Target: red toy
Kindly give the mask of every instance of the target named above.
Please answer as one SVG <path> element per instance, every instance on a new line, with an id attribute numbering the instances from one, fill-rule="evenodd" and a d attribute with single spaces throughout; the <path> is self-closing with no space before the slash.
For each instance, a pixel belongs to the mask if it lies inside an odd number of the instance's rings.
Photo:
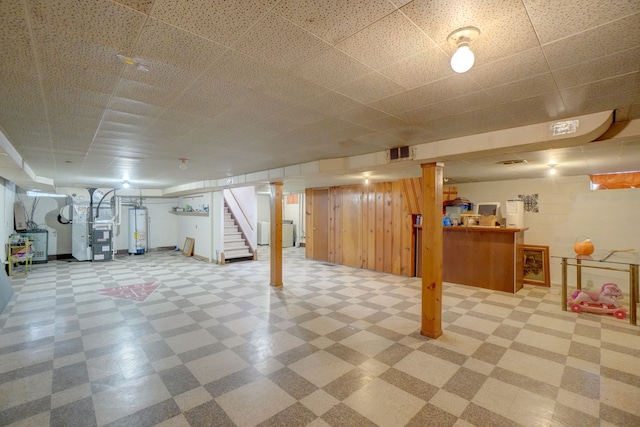
<path id="1" fill-rule="evenodd" d="M 615 283 L 605 283 L 602 287 L 600 292 L 590 292 L 582 290 L 575 290 L 568 299 L 568 303 L 572 312 L 580 313 L 582 311 L 601 314 L 610 314 L 619 319 L 625 319 L 627 315 L 625 307 L 620 307 L 617 300 L 623 298 L 622 292 Z"/>

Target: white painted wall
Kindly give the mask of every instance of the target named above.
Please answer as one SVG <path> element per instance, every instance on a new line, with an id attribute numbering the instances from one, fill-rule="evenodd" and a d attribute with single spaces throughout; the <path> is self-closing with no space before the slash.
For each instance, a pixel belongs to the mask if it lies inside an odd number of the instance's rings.
<path id="1" fill-rule="evenodd" d="M 14 231 L 14 215 L 13 208 L 15 200 L 15 186 L 12 182 L 8 181 L 3 178 L 0 178 L 0 206 L 1 208 L 0 213 L 2 217 L 0 221 L 0 242 L 2 242 L 0 250 L 2 257 L 0 259 L 5 260 L 7 255 L 4 242 L 8 242 L 8 238 Z"/>
<path id="2" fill-rule="evenodd" d="M 640 252 L 640 228 L 638 224 L 638 212 L 640 212 L 640 189 L 614 190 L 590 190 L 588 176 L 568 177 L 557 176 L 548 178 L 461 184 L 457 185 L 459 196 L 468 198 L 471 202 L 501 201 L 504 216 L 506 199 L 517 199 L 518 195 L 538 194 L 539 213 L 524 212 L 525 227 L 530 227 L 525 233 L 525 243 L 550 246 L 550 255 L 574 255 L 573 246 L 577 238 L 591 238 L 597 250 L 625 249 L 633 248 Z M 583 287 L 598 288 L 604 283 L 611 281 L 616 282 L 624 288 L 628 286 L 628 275 L 604 270 L 583 269 Z M 561 283 L 561 269 L 560 260 L 551 258 L 550 263 L 551 282 L 555 284 Z M 568 271 L 568 285 L 575 285 L 575 269 L 570 267 Z"/>
<path id="3" fill-rule="evenodd" d="M 176 245 L 181 248 L 183 247 L 185 238 L 190 237 L 195 239 L 194 248 L 194 254 L 212 261 L 212 219 L 211 215 L 205 216 L 195 216 L 177 215 L 177 220 L 176 239 L 177 237 Z M 183 207 L 187 205 L 201 209 L 206 205 L 211 209 L 212 201 L 212 192 L 204 193 L 181 197 L 178 200 L 178 206 Z"/>
<path id="4" fill-rule="evenodd" d="M 158 198 L 142 198 L 142 206 L 146 208 L 149 220 L 149 227 L 147 231 L 149 237 L 148 248 L 152 250 L 157 248 L 177 246 L 177 227 L 178 217 L 170 212 L 173 207 L 177 205 L 177 198 L 168 199 Z M 122 208 L 120 225 L 115 230 L 116 238 L 114 243 L 117 250 L 127 250 L 129 241 L 129 210 L 132 206 L 123 205 Z"/>
<path id="5" fill-rule="evenodd" d="M 266 194 L 257 194 L 257 220 L 261 222 L 270 222 L 270 196 Z"/>

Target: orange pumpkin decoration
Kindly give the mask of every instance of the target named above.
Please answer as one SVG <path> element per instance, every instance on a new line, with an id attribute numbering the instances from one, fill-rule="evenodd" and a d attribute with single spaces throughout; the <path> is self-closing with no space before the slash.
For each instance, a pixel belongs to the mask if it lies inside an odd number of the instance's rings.
<path id="1" fill-rule="evenodd" d="M 576 242 L 574 245 L 574 251 L 579 255 L 591 255 L 594 251 L 594 246 L 590 239 L 585 239 L 587 240 Z"/>

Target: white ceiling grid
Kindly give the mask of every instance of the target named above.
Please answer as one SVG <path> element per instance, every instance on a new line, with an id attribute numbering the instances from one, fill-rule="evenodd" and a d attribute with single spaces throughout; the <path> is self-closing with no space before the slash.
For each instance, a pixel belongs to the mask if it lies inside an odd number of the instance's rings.
<path id="1" fill-rule="evenodd" d="M 640 118 L 640 2 L 633 0 L 598 1 L 510 0 L 412 0 L 2 0 L 0 8 L 0 129 L 37 175 L 52 178 L 58 186 L 116 184 L 126 171 L 135 185 L 152 189 L 255 172 L 322 159 L 350 156 L 571 117 L 606 110 L 616 110 L 617 121 Z M 627 157 L 638 155 L 637 141 L 616 142 L 614 148 L 583 148 L 576 174 L 633 167 Z M 456 75 L 448 64 L 455 48 L 446 39 L 453 30 L 471 25 L 481 28 L 481 37 L 471 46 L 477 56 L 475 66 L 465 75 Z M 506 168 L 495 170 L 493 156 L 477 160 L 477 171 L 466 163 L 447 162 L 446 172 L 454 181 L 504 178 Z M 115 55 L 124 55 L 149 67 L 149 73 L 123 63 Z M 189 158 L 188 170 L 178 170 L 178 158 Z M 529 164 L 550 157 L 530 155 Z"/>

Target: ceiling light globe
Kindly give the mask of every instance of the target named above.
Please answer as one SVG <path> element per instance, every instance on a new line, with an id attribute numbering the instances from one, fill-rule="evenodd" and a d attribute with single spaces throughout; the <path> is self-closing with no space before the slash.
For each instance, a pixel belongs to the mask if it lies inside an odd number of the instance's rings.
<path id="1" fill-rule="evenodd" d="M 466 72 L 474 65 L 475 57 L 473 53 L 470 49 L 468 45 L 460 45 L 454 54 L 451 59 L 451 66 L 453 70 L 457 73 L 462 73 Z"/>
<path id="2" fill-rule="evenodd" d="M 122 186 L 122 187 L 126 189 L 130 187 L 130 184 L 128 182 L 124 182 Z"/>
<path id="3" fill-rule="evenodd" d="M 555 168 L 551 168 L 549 171 L 550 176 L 551 175 L 555 175 L 556 173 L 556 172 Z"/>

